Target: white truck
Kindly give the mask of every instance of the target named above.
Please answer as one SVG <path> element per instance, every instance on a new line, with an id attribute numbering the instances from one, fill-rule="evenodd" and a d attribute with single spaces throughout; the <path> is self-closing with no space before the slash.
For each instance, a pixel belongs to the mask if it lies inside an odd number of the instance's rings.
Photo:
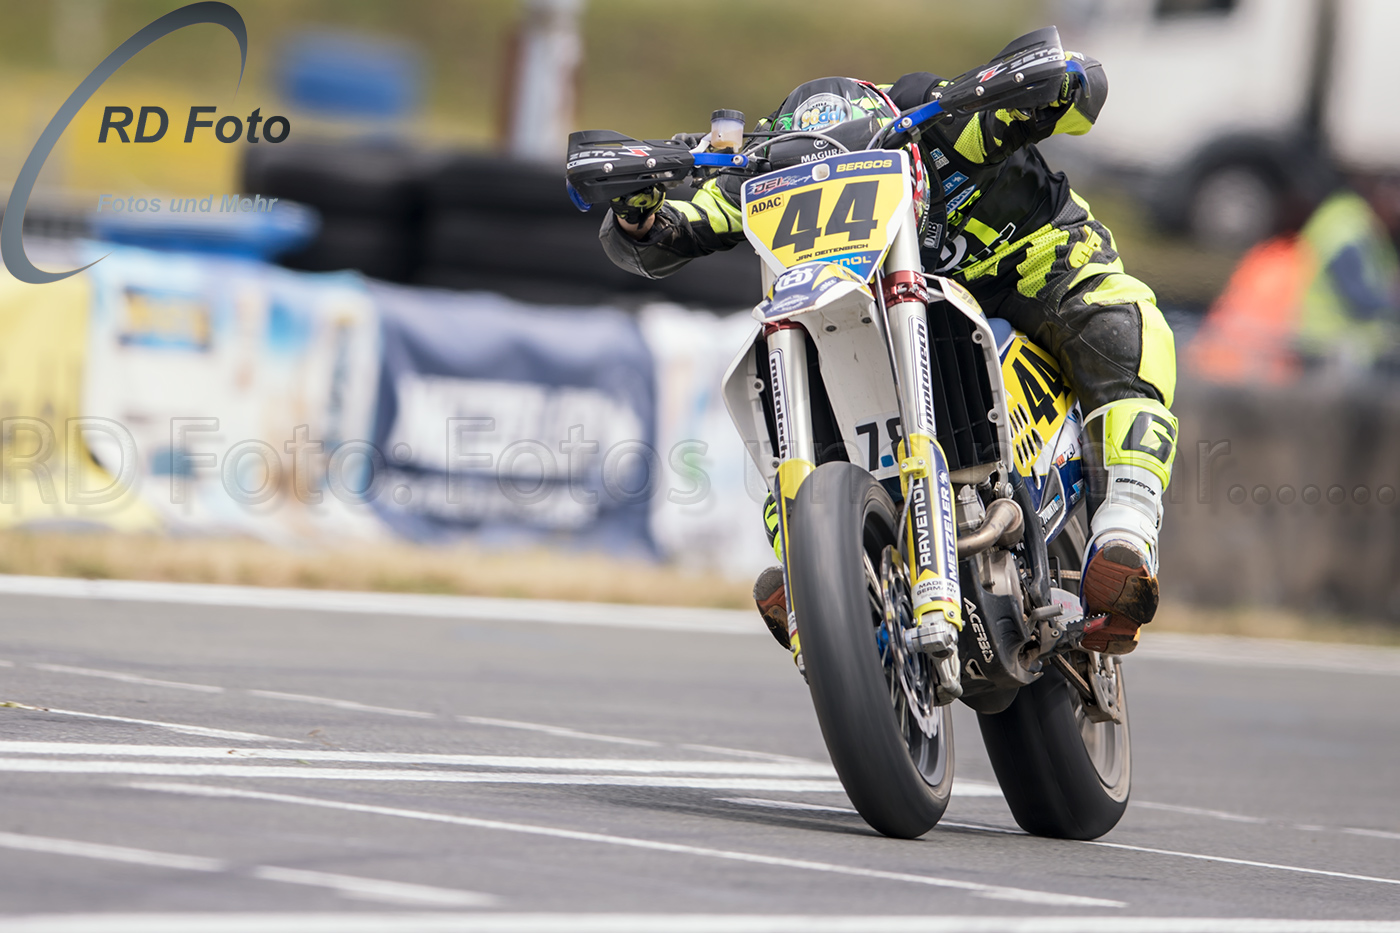
<path id="1" fill-rule="evenodd" d="M 1351 177 L 1380 179 L 1400 174 L 1400 117 L 1395 108 L 1394 56 L 1400 60 L 1400 0 L 1052 0 L 1051 9 L 1068 47 L 1102 60 L 1110 82 L 1109 103 L 1090 135 L 1050 149 L 1051 161 L 1077 160 L 1128 182 L 1146 200 L 1159 224 L 1214 244 L 1244 246 L 1272 233 L 1301 185 L 1316 184 L 1328 160 Z"/>

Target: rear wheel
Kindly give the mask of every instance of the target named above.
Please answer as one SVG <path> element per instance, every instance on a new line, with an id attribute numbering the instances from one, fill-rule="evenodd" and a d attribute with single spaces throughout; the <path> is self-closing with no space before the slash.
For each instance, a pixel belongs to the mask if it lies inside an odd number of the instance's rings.
<path id="1" fill-rule="evenodd" d="M 814 706 L 833 764 L 852 803 L 873 829 L 893 837 L 916 838 L 934 827 L 946 808 L 952 785 L 953 763 L 950 708 L 934 706 L 934 669 L 924 655 L 904 649 L 903 628 L 912 617 L 907 576 L 898 557 L 896 525 L 899 516 L 888 494 L 868 472 L 839 461 L 818 467 L 803 485 L 789 515 L 789 571 L 800 642 Z"/>
<path id="2" fill-rule="evenodd" d="M 1114 828 L 1126 809 L 1131 777 L 1130 742 L 1121 664 L 1114 658 L 1106 664 L 1099 682 L 1107 696 L 1115 696 L 1121 722 L 1091 720 L 1080 694 L 1057 669 L 1051 668 L 1035 682 L 1021 689 L 1010 707 L 1001 713 L 978 716 L 985 746 L 1002 790 L 1017 823 L 1029 833 L 1055 838 L 1094 839 Z"/>

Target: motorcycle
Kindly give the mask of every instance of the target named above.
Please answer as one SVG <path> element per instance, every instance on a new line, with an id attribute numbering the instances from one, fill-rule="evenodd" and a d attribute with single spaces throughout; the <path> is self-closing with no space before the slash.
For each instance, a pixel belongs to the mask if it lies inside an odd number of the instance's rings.
<path id="1" fill-rule="evenodd" d="M 723 174 L 741 175 L 744 233 L 762 260 L 765 297 L 751 312 L 758 323 L 724 376 L 723 397 L 739 433 L 779 506 L 790 638 L 836 772 L 856 809 L 875 830 L 892 837 L 915 838 L 933 828 L 948 806 L 954 774 L 951 703 L 959 699 L 974 710 L 996 776 L 1017 823 L 1033 835 L 1093 839 L 1114 827 L 1126 808 L 1131 775 L 1128 718 L 1120 658 L 1084 649 L 1080 640 L 1106 620 L 1084 616 L 1077 591 L 1088 537 L 1087 452 L 1081 411 L 1052 356 L 1002 320 L 986 318 L 972 294 L 949 278 L 924 272 L 919 255 L 923 236 L 942 237 L 945 210 L 936 194 L 923 232 L 915 195 L 921 168 L 909 155 L 925 128 L 946 115 L 1045 105 L 1054 99 L 1067 70 L 1082 69 L 1064 54 L 1053 26 L 1016 40 L 991 62 L 950 82 L 935 100 L 879 124 L 748 134 L 733 151 L 714 151 L 709 136 L 642 141 L 604 130 L 572 134 L 567 169 L 569 192 L 582 209 L 657 184 L 670 188 Z M 801 161 L 778 156 L 784 142 L 815 140 Z M 928 190 L 943 190 L 935 171 Z"/>

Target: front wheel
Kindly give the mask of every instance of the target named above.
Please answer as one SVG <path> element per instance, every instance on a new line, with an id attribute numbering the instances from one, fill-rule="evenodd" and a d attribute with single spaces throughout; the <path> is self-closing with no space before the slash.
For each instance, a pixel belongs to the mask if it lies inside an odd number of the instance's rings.
<path id="1" fill-rule="evenodd" d="M 812 699 L 829 753 L 845 790 L 861 816 L 877 831 L 896 838 L 916 838 L 935 826 L 948 805 L 953 773 L 950 708 L 934 706 L 934 670 L 925 655 L 905 650 L 902 628 L 911 618 L 907 574 L 899 572 L 896 524 L 899 516 L 888 494 L 869 473 L 848 463 L 834 462 L 817 468 L 802 486 L 789 514 L 787 551 L 793 608 Z"/>
<path id="2" fill-rule="evenodd" d="M 1028 833 L 1047 837 L 1083 840 L 1097 838 L 1113 828 L 1125 812 L 1130 788 L 1131 766 L 1127 709 L 1121 664 L 1112 662 L 1112 687 L 1121 721 L 1094 722 L 1087 714 L 1079 694 L 1057 669 L 1048 669 L 1038 680 L 1023 688 L 1005 712 L 977 716 L 992 767 L 1015 820 Z"/>

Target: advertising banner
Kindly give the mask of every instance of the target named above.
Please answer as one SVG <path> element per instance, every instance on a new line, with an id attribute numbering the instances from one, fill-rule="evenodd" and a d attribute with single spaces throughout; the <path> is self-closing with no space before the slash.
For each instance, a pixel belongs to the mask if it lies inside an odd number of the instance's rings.
<path id="1" fill-rule="evenodd" d="M 374 507 L 397 533 L 419 540 L 444 540 L 472 531 L 490 538 L 548 540 L 631 553 L 652 553 L 648 509 L 663 477 L 653 432 L 655 404 L 652 357 L 633 318 L 615 309 L 533 307 L 485 293 L 459 293 L 373 284 L 371 288 L 382 319 L 383 362 L 374 442 L 384 458 Z"/>
<path id="2" fill-rule="evenodd" d="M 90 244 L 91 256 L 106 255 L 85 274 L 93 287 L 82 411 L 99 425 L 87 438 L 95 457 L 110 473 L 127 473 L 143 498 L 171 528 L 202 532 L 244 533 L 274 540 L 323 535 L 376 535 L 379 527 L 357 484 L 363 458 L 348 443 L 365 444 L 371 432 L 379 353 L 375 312 L 363 283 L 355 274 L 312 275 L 287 271 L 255 261 Z"/>
<path id="3" fill-rule="evenodd" d="M 43 287 L 21 283 L 0 271 L 0 528 L 80 530 L 97 527 L 129 531 L 150 530 L 158 525 L 155 516 L 134 493 L 96 463 L 87 452 L 81 398 L 87 352 L 87 319 L 92 287 L 81 276 Z"/>
<path id="4" fill-rule="evenodd" d="M 767 490 L 728 415 L 720 391 L 725 371 L 740 349 L 751 345 L 754 322 L 748 314 L 721 316 L 658 303 L 643 309 L 641 328 L 655 360 L 657 375 L 657 438 L 668 467 L 669 489 L 652 499 L 651 525 L 654 538 L 666 557 L 683 565 L 718 572 L 741 580 L 776 562 L 764 534 L 761 505 Z"/>

